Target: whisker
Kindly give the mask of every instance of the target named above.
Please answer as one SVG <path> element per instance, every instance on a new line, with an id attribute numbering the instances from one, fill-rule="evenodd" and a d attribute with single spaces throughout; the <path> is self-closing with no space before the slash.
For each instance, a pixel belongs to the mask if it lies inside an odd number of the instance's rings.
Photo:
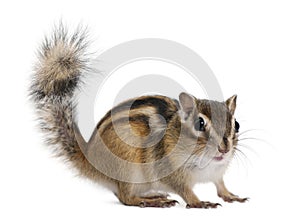
<path id="1" fill-rule="evenodd" d="M 251 137 L 246 137 L 242 138 L 237 139 L 240 141 L 247 140 L 252 140 L 263 141 L 265 140 L 257 138 Z"/>
<path id="2" fill-rule="evenodd" d="M 238 154 L 236 150 L 234 150 L 234 156 L 237 162 L 238 166 L 239 166 L 240 163 L 243 167 L 243 168 L 247 169 L 247 168 L 244 162 L 241 158 L 239 154 Z"/>
<path id="3" fill-rule="evenodd" d="M 247 176 L 248 173 L 248 166 L 244 159 L 242 159 L 242 157 L 240 153 L 237 152 L 239 151 L 235 151 L 235 157 L 238 159 L 236 159 L 237 161 L 238 171 L 243 171 L 241 172 L 246 173 Z"/>
<path id="4" fill-rule="evenodd" d="M 255 150 L 251 147 L 248 145 L 240 143 L 237 144 L 239 145 L 237 146 L 242 147 L 250 151 L 258 157 L 259 157 L 259 155 L 256 150 Z"/>
<path id="5" fill-rule="evenodd" d="M 247 137 L 239 139 L 236 140 L 241 141 L 252 140 L 261 142 L 269 146 L 272 146 L 272 144 L 267 141 L 263 139 L 251 137 Z"/>
<path id="6" fill-rule="evenodd" d="M 251 166 L 253 166 L 251 161 L 250 160 L 243 151 L 238 148 L 235 148 L 236 151 L 240 153 Z"/>
<path id="7" fill-rule="evenodd" d="M 256 129 L 250 129 L 246 130 L 242 132 L 238 133 L 238 137 L 239 136 L 243 135 L 249 132 L 258 131 L 262 131 L 264 130 Z"/>

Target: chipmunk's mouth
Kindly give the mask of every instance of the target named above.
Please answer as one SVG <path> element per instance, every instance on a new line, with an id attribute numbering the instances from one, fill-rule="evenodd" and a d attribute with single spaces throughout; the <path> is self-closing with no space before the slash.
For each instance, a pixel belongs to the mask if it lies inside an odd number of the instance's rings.
<path id="1" fill-rule="evenodd" d="M 214 160 L 219 161 L 223 160 L 224 158 L 223 153 L 222 155 L 213 157 Z"/>

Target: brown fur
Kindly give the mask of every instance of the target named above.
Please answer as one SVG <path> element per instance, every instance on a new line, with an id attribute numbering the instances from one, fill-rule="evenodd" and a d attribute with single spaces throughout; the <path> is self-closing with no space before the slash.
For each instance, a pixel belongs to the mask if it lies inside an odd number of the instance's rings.
<path id="1" fill-rule="evenodd" d="M 179 102 L 164 96 L 143 96 L 121 103 L 108 112 L 97 125 L 89 142 L 85 142 L 75 122 L 75 107 L 73 95 L 88 67 L 85 49 L 85 32 L 79 30 L 70 36 L 62 25 L 56 29 L 52 38 L 46 40 L 40 52 L 31 88 L 31 96 L 36 105 L 42 129 L 47 135 L 48 144 L 57 146 L 58 155 L 63 157 L 67 160 L 78 170 L 80 174 L 98 183 L 104 184 L 113 191 L 123 204 L 146 207 L 167 207 L 174 206 L 176 202 L 159 193 L 144 195 L 154 189 L 175 192 L 183 198 L 189 208 L 202 208 L 217 207 L 218 204 L 200 201 L 192 190 L 199 163 L 197 159 L 206 158 L 215 154 L 225 154 L 233 151 L 237 143 L 237 137 L 233 125 L 233 116 L 236 105 L 236 95 L 224 102 L 197 99 L 190 95 L 184 93 L 180 95 Z M 223 180 L 223 171 L 216 178 L 208 179 L 214 182 L 217 188 L 218 195 L 226 201 L 246 201 L 235 196 L 226 189 Z M 202 116 L 206 121 L 205 130 L 200 132 L 194 129 L 194 123 Z M 152 168 L 144 168 L 144 164 L 153 164 Z M 117 161 L 121 159 L 126 162 L 122 165 Z M 200 173 L 206 174 L 205 170 L 199 170 Z M 134 168 L 128 164 L 135 164 Z"/>

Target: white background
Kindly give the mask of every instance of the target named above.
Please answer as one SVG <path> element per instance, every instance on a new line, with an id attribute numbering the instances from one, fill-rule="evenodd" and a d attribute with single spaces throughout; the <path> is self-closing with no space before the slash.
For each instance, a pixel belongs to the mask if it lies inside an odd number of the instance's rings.
<path id="1" fill-rule="evenodd" d="M 0 15 L 0 33 L 1 78 L 0 82 L 1 110 L 0 207 L 0 218 L 102 218 L 106 217 L 123 218 L 155 218 L 159 217 L 198 218 L 243 218 L 285 216 L 294 218 L 299 216 L 298 206 L 299 188 L 299 119 L 300 106 L 299 102 L 300 42 L 300 4 L 296 1 L 174 1 L 87 1 L 31 1 L 12 1 L 1 4 Z M 168 209 L 146 209 L 122 206 L 110 192 L 85 180 L 75 177 L 65 164 L 52 156 L 49 149 L 42 144 L 42 137 L 36 130 L 32 106 L 28 103 L 27 92 L 37 47 L 44 36 L 61 17 L 71 26 L 81 22 L 89 25 L 94 42 L 94 49 L 100 52 L 122 42 L 134 39 L 150 37 L 163 38 L 176 41 L 187 46 L 197 52 L 209 65 L 215 74 L 226 96 L 238 93 L 238 102 L 237 117 L 241 125 L 241 130 L 254 129 L 248 136 L 265 140 L 244 142 L 252 149 L 242 148 L 248 158 L 233 162 L 225 178 L 229 188 L 238 195 L 251 197 L 250 201 L 244 204 L 235 203 L 231 204 L 223 203 L 216 195 L 214 187 L 210 184 L 196 186 L 195 191 L 202 200 L 219 201 L 224 206 L 215 210 L 194 209 L 186 210 L 182 201 L 179 206 Z M 135 69 L 152 69 L 151 64 L 146 62 Z M 99 116 L 108 110 L 103 102 L 103 108 Z M 152 71 L 159 71 L 159 65 L 155 65 Z M 119 89 L 112 82 L 111 90 Z"/>

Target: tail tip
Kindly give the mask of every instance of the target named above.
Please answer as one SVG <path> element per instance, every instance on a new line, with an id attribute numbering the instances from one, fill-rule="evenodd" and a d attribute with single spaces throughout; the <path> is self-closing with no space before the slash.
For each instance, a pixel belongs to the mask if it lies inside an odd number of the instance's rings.
<path id="1" fill-rule="evenodd" d="M 55 28 L 51 37 L 46 37 L 39 51 L 39 59 L 35 68 L 35 79 L 32 86 L 32 94 L 37 97 L 53 95 L 58 96 L 67 95 L 73 92 L 80 80 L 80 76 L 87 68 L 88 60 L 86 56 L 86 49 L 88 45 L 87 40 L 87 28 L 78 27 L 72 34 L 69 34 L 66 27 L 61 23 Z"/>

